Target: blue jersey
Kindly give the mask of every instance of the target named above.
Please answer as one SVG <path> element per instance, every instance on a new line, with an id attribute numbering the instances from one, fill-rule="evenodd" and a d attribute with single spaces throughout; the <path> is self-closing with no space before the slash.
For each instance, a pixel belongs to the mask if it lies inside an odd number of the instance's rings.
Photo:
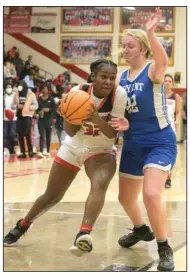
<path id="1" fill-rule="evenodd" d="M 133 135 L 142 135 L 148 133 L 155 132 L 165 128 L 170 124 L 167 114 L 166 103 L 166 98 L 163 84 L 154 84 L 148 76 L 148 71 L 151 63 L 148 63 L 141 71 L 133 80 L 128 80 L 129 71 L 127 70 L 121 74 L 120 85 L 126 90 L 128 97 L 126 108 L 126 118 L 129 120 L 130 126 L 129 130 L 125 132 L 125 136 Z"/>

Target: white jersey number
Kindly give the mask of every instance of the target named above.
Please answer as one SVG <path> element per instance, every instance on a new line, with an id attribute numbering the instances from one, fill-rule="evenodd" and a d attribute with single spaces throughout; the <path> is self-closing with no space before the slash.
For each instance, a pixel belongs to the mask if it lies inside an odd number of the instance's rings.
<path id="1" fill-rule="evenodd" d="M 136 97 L 136 96 L 134 93 L 131 98 L 129 97 L 128 96 L 127 102 L 126 109 L 128 112 L 129 113 L 134 113 L 139 112 L 139 110 L 137 106 Z"/>

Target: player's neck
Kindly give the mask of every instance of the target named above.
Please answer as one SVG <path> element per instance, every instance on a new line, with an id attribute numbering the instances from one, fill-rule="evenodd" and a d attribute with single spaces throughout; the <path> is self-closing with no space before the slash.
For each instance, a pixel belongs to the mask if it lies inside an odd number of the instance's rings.
<path id="1" fill-rule="evenodd" d="M 137 59 L 139 60 L 134 60 L 130 65 L 130 71 L 131 73 L 140 71 L 140 70 L 144 68 L 148 62 L 148 60 L 146 59 Z"/>

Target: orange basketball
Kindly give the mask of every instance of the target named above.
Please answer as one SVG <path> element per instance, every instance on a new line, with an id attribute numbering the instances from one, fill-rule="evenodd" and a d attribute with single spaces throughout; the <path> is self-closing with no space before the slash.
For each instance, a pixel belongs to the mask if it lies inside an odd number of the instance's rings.
<path id="1" fill-rule="evenodd" d="M 60 110 L 61 115 L 68 121 L 72 124 L 77 125 L 81 125 L 83 120 L 87 118 L 87 108 L 91 106 L 92 103 L 93 105 L 93 101 L 90 95 L 86 92 L 79 90 L 77 91 L 71 92 L 65 95 L 63 99 L 61 100 L 59 108 Z"/>

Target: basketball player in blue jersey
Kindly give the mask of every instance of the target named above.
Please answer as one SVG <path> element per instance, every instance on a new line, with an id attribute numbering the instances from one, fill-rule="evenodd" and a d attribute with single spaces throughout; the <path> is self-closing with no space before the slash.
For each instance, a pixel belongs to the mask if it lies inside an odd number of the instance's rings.
<path id="1" fill-rule="evenodd" d="M 76 237 L 74 244 L 70 249 L 71 253 L 77 256 L 82 256 L 92 251 L 92 238 L 90 234 L 93 226 L 103 207 L 107 189 L 111 180 L 115 173 L 116 167 L 116 162 L 114 146 L 115 136 L 121 127 L 123 131 L 122 120 L 116 132 L 108 123 L 111 118 L 124 116 L 124 112 L 127 99 L 127 95 L 123 87 L 114 85 L 117 73 L 117 65 L 110 61 L 102 59 L 91 64 L 91 79 L 92 83 L 88 84 L 79 85 L 73 88 L 70 92 L 77 90 L 82 90 L 89 93 L 93 99 L 94 103 L 94 107 L 90 108 L 88 119 L 81 121 L 81 125 L 73 125 L 64 119 L 64 128 L 67 134 L 58 152 L 50 172 L 47 188 L 44 194 L 38 198 L 24 219 L 20 219 L 12 230 L 4 237 L 4 246 L 14 245 L 19 239 L 29 228 L 34 220 L 55 205 L 61 200 L 84 163 L 86 173 L 90 180 L 91 184 L 90 192 L 86 201 L 84 214 L 80 230 Z M 126 125 L 125 129 L 129 128 L 126 118 L 125 121 Z"/>
<path id="2" fill-rule="evenodd" d="M 163 271 L 169 271 L 174 269 L 173 252 L 168 243 L 167 236 L 167 224 L 166 213 L 162 204 L 162 194 L 167 177 L 176 160 L 177 149 L 176 148 L 176 137 L 171 127 L 166 110 L 166 98 L 162 84 L 164 80 L 164 75 L 168 65 L 168 58 L 164 49 L 156 37 L 154 32 L 162 17 L 161 9 L 157 8 L 146 25 L 146 32 L 139 30 L 125 30 L 123 34 L 122 43 L 122 54 L 129 68 L 121 74 L 120 85 L 125 89 L 128 96 L 126 108 L 126 116 L 129 121 L 129 130 L 124 133 L 124 141 L 120 164 L 119 200 L 132 222 L 134 226 L 133 232 L 120 238 L 118 243 L 123 247 L 130 247 L 134 245 L 139 241 L 149 241 L 153 240 L 155 235 L 158 246 L 159 259 L 158 270 Z M 137 201 L 141 188 L 143 188 L 143 199 L 151 226 L 153 230 L 154 235 L 148 226 L 144 223 L 141 212 Z M 113 119 L 111 124 L 114 128 L 121 119 Z M 151 54 L 153 58 L 150 62 Z"/>

